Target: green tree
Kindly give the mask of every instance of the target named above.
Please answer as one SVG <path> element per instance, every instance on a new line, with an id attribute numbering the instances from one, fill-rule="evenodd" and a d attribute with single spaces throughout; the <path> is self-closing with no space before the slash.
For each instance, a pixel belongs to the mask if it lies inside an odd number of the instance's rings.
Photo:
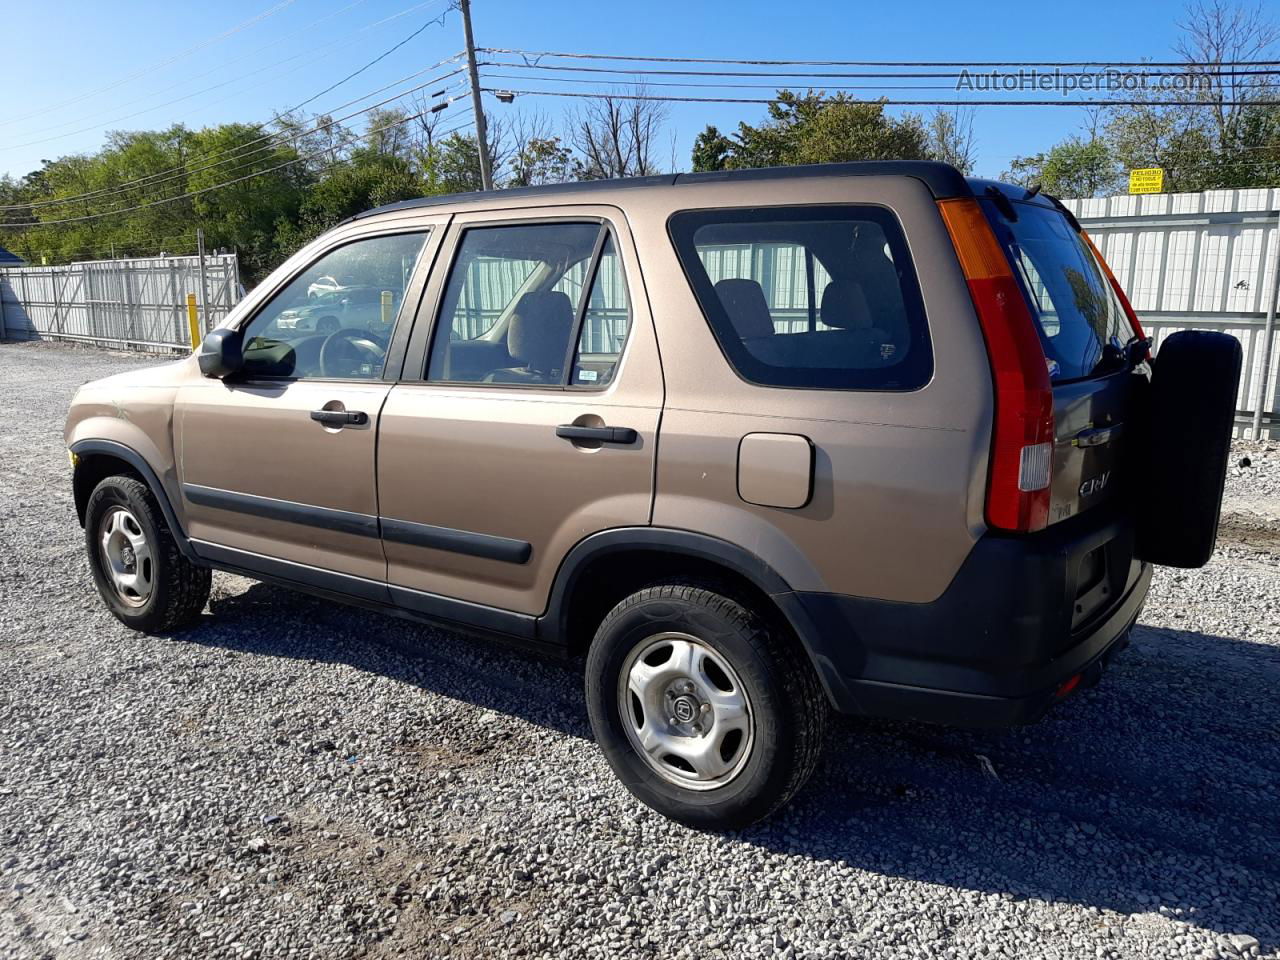
<path id="1" fill-rule="evenodd" d="M 293 167 L 300 157 L 292 145 L 261 141 L 265 131 L 258 125 L 228 124 L 192 133 L 190 144 L 188 189 L 196 194 L 193 198 L 194 225 L 204 228 L 207 246 L 236 248 L 249 275 L 258 277 L 280 260 L 275 244 L 276 224 L 280 218 L 291 219 L 297 217 L 308 183 Z"/>
<path id="2" fill-rule="evenodd" d="M 515 154 L 510 163 L 510 176 L 504 186 L 513 187 L 565 182 L 571 178 L 572 166 L 572 153 L 561 141 L 558 136 L 545 137 L 535 137 L 517 146 Z"/>
<path id="3" fill-rule="evenodd" d="M 1024 157 L 1016 157 L 1011 161 L 1009 170 L 1002 175 L 1002 179 L 1028 186 L 1038 184 L 1049 194 L 1064 197 L 1091 197 L 1114 190 L 1120 184 L 1117 163 L 1105 142 L 1098 137 L 1088 140 L 1073 136 L 1042 153 Z"/>
<path id="4" fill-rule="evenodd" d="M 733 152 L 734 142 L 723 134 L 713 125 L 708 125 L 695 139 L 692 154 L 692 170 L 697 171 L 714 171 L 726 169 Z"/>
<path id="5" fill-rule="evenodd" d="M 870 103 L 855 101 L 842 92 L 830 97 L 821 91 L 810 91 L 802 95 L 783 89 L 767 107 L 768 119 L 757 126 L 741 122 L 733 135 L 725 138 L 713 126 L 705 129 L 695 143 L 693 161 L 696 169 L 725 169 L 866 160 L 923 159 L 929 158 L 928 139 L 920 118 L 911 114 L 898 119 L 886 113 L 884 101 Z"/>
<path id="6" fill-rule="evenodd" d="M 482 179 L 476 139 L 474 135 L 455 132 L 431 144 L 423 154 L 423 179 L 426 195 L 433 195 L 477 191 L 482 189 Z"/>

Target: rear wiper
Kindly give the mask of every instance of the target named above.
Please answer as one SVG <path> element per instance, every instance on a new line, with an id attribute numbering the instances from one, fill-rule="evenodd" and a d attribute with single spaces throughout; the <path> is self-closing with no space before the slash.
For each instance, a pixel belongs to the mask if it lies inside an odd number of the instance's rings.
<path id="1" fill-rule="evenodd" d="M 1145 358 L 1152 342 L 1151 338 L 1134 335 L 1122 347 L 1108 341 L 1103 347 L 1101 356 L 1089 375 L 1094 375 L 1113 367 L 1131 371 Z"/>
<path id="2" fill-rule="evenodd" d="M 1124 348 L 1127 367 L 1131 370 L 1146 359 L 1153 344 L 1152 337 L 1135 335 L 1128 340 Z"/>

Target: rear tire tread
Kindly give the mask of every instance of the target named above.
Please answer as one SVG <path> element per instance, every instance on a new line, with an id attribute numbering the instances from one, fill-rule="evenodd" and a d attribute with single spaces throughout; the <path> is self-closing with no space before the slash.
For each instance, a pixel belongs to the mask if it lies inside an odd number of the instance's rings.
<path id="1" fill-rule="evenodd" d="M 790 760 L 787 779 L 765 803 L 745 809 L 726 826 L 741 827 L 768 817 L 787 804 L 805 784 L 815 769 L 821 756 L 830 709 L 825 691 L 805 652 L 785 627 L 772 625 L 745 600 L 735 599 L 732 591 L 712 582 L 692 580 L 669 580 L 643 587 L 625 598 L 606 615 L 597 632 L 597 638 L 605 634 L 614 623 L 638 605 L 656 600 L 672 600 L 690 604 L 722 618 L 739 632 L 755 650 L 781 687 L 782 701 L 791 711 L 790 722 L 795 740 L 787 755 Z M 595 688 L 602 683 L 614 683 L 616 678 L 603 678 L 587 670 L 588 699 L 598 696 Z M 708 826 L 712 824 L 700 822 L 693 825 Z"/>

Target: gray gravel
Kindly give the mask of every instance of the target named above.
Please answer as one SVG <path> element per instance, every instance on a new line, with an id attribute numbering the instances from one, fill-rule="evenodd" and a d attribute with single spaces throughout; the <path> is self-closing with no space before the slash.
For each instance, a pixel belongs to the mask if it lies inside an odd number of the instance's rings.
<path id="1" fill-rule="evenodd" d="M 1233 471 L 1220 551 L 1203 572 L 1161 572 L 1135 642 L 1098 687 L 1077 697 L 1039 725 L 1015 731 L 965 732 L 907 723 L 840 720 L 818 774 L 782 817 L 738 835 L 703 835 L 662 820 L 620 789 L 592 743 L 581 699 L 581 666 L 556 664 L 220 574 L 204 624 L 175 638 L 140 637 L 116 624 L 93 593 L 72 508 L 60 423 L 77 383 L 138 365 L 139 358 L 45 344 L 0 344 L 0 377 L 8 414 L 0 445 L 0 940 L 0 957 L 734 957 L 1277 957 L 1280 932 L 1280 519 L 1270 518 L 1280 482 L 1280 453 L 1261 445 L 1239 445 L 1254 466 Z"/>

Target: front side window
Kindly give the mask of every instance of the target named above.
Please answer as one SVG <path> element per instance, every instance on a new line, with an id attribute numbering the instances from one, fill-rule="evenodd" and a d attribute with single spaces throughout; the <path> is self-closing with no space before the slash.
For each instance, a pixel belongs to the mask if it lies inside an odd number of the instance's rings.
<path id="1" fill-rule="evenodd" d="M 251 320 L 244 331 L 244 371 L 251 376 L 294 379 L 305 378 L 370 379 L 381 377 L 391 334 L 403 306 L 406 289 L 427 234 L 420 232 L 367 238 L 351 242 L 326 253 L 274 295 Z"/>
<path id="2" fill-rule="evenodd" d="M 695 294 L 727 358 L 743 379 L 766 386 L 842 389 L 910 390 L 924 385 L 932 374 L 932 353 L 919 289 L 900 226 L 891 214 L 879 207 L 841 206 L 679 212 L 669 221 L 672 239 Z"/>
<path id="3" fill-rule="evenodd" d="M 431 348 L 427 377 L 429 381 L 518 385 L 600 387 L 611 381 L 631 323 L 626 288 L 611 234 L 600 223 L 539 223 L 470 228 L 464 232 L 448 281 Z"/>

